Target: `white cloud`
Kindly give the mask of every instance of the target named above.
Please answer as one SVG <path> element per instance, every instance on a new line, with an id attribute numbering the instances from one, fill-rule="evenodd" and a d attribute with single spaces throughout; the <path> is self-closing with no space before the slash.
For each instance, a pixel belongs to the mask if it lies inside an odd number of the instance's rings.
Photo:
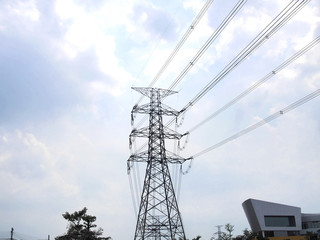
<path id="1" fill-rule="evenodd" d="M 94 81 L 90 84 L 91 86 L 93 96 L 94 95 L 98 93 L 102 94 L 107 93 L 114 96 L 118 96 L 121 95 L 122 91 L 119 89 L 114 88 L 114 87 L 109 85 L 102 81 Z M 96 109 L 97 109 L 97 107 L 93 108 Z M 94 112 L 96 112 L 95 110 Z"/>
<path id="2" fill-rule="evenodd" d="M 266 54 L 269 57 L 276 57 L 282 54 L 283 54 L 284 50 L 288 47 L 288 44 L 286 40 L 281 40 L 276 43 L 276 44 L 273 48 L 268 50 Z"/>
<path id="3" fill-rule="evenodd" d="M 257 34 L 270 22 L 271 18 L 267 13 L 262 12 L 258 10 L 259 6 L 251 5 L 247 4 L 242 7 L 239 12 L 223 31 L 218 39 L 216 44 L 213 45 L 216 50 L 218 58 L 225 58 L 226 54 L 228 54 L 232 48 L 234 52 L 234 46 L 241 46 L 241 43 L 245 48 L 244 41 L 245 37 L 250 36 L 254 37 Z"/>
<path id="4" fill-rule="evenodd" d="M 102 7 L 102 10 L 94 10 L 95 13 L 89 12 L 82 6 L 77 5 L 71 0 L 66 3 L 63 1 L 57 1 L 56 10 L 61 19 L 62 25 L 66 25 L 66 31 L 62 45 L 62 49 L 66 52 L 67 56 L 72 60 L 76 58 L 81 53 L 89 49 L 93 49 L 96 55 L 99 68 L 101 72 L 105 74 L 106 78 L 111 77 L 113 82 L 112 84 L 100 82 L 99 85 L 102 89 L 97 89 L 98 85 L 96 81 L 93 84 L 93 90 L 97 90 L 98 92 L 107 92 L 117 97 L 123 93 L 123 88 L 127 82 L 132 80 L 131 76 L 123 67 L 119 65 L 119 60 L 115 53 L 117 47 L 115 41 L 114 36 L 107 33 L 110 26 L 109 20 L 109 16 L 107 16 L 107 20 L 102 18 L 102 14 L 108 6 Z M 115 11 L 114 9 L 109 9 L 109 13 Z"/>
<path id="5" fill-rule="evenodd" d="M 303 46 L 312 41 L 315 36 L 319 35 L 319 25 L 320 21 L 319 12 L 319 6 L 318 6 L 313 2 L 309 4 L 299 13 L 297 15 L 294 19 L 293 25 L 305 24 L 309 30 L 304 36 L 296 37 L 293 40 L 294 44 L 294 49 L 297 50 L 302 48 Z"/>
<path id="6" fill-rule="evenodd" d="M 33 0 L 29 0 L 31 1 L 22 1 L 24 2 L 19 1 L 14 3 L 14 5 L 8 5 L 9 12 L 10 11 L 11 11 L 19 17 L 21 17 L 26 18 L 30 20 L 35 21 L 39 20 L 39 14 L 40 16 L 38 9 L 36 8 L 35 1 Z"/>
<path id="7" fill-rule="evenodd" d="M 0 164 L 6 161 L 12 157 L 13 156 L 9 153 L 1 153 L 0 156 Z"/>
<path id="8" fill-rule="evenodd" d="M 242 18 L 238 21 L 239 25 L 244 32 L 251 34 L 261 30 L 270 22 L 272 18 L 266 13 L 258 10 L 259 6 L 250 6 L 246 7 L 246 5 L 243 10 L 244 14 L 244 17 L 242 14 Z"/>
<path id="9" fill-rule="evenodd" d="M 6 189 L 5 191 L 9 193 L 12 186 L 13 188 L 13 192 L 24 192 L 25 190 L 30 188 L 30 184 L 35 184 L 34 181 L 39 181 L 37 184 L 37 188 L 34 188 L 34 191 L 28 193 L 28 197 L 37 192 L 47 188 L 48 183 L 51 182 L 49 186 L 55 189 L 51 190 L 60 190 L 66 194 L 70 194 L 73 187 L 66 183 L 62 176 L 56 172 L 56 163 L 55 159 L 56 157 L 55 153 L 46 146 L 46 144 L 38 140 L 33 134 L 17 130 L 14 132 L 5 133 L 4 137 L 8 139 L 5 146 L 6 152 L 1 158 L 2 158 L 1 164 L 3 169 L 2 173 L 6 175 L 8 185 L 2 185 L 2 189 Z M 17 168 L 10 168 L 15 165 Z M 18 188 L 13 187 L 16 185 L 20 187 Z M 20 184 L 14 184 L 18 182 Z"/>
<path id="10" fill-rule="evenodd" d="M 308 86 L 310 89 L 315 91 L 316 89 L 320 89 L 320 80 L 319 82 L 320 77 L 320 73 L 318 73 L 314 74 L 310 79 L 309 78 L 307 82 Z"/>
<path id="11" fill-rule="evenodd" d="M 193 0 L 194 1 L 190 0 L 187 0 L 189 1 L 185 1 L 184 0 L 183 5 L 185 9 L 191 8 L 194 12 L 198 13 L 203 6 L 204 4 L 205 3 L 201 0 L 195 0 L 197 1 Z"/>
<path id="12" fill-rule="evenodd" d="M 7 137 L 6 136 L 2 136 L 2 139 L 3 143 L 7 143 L 8 141 Z"/>
<path id="13" fill-rule="evenodd" d="M 0 35 L 0 42 L 12 46 L 7 53 L 1 48 L 1 71 L 0 108 L 15 113 L 11 115 L 0 115 L 0 166 L 1 211 L 4 215 L 0 225 L 9 229 L 13 223 L 19 224 L 21 232 L 34 235 L 47 235 L 47 231 L 53 237 L 64 232 L 66 223 L 60 215 L 66 211 L 76 211 L 87 205 L 91 214 L 96 215 L 106 234 L 118 239 L 125 239 L 133 235 L 135 223 L 126 171 L 126 161 L 129 156 L 128 137 L 130 130 L 130 112 L 140 95 L 130 92 L 132 76 L 141 70 L 141 75 L 136 77 L 141 87 L 149 84 L 178 41 L 177 36 L 183 34 L 197 11 L 202 7 L 204 1 L 163 2 L 151 3 L 147 1 L 101 1 L 93 2 L 64 0 L 55 2 L 55 9 L 46 9 L 40 2 L 32 1 L 10 5 L 11 10 L 0 14 L 2 29 L 6 28 L 6 35 Z M 254 131 L 196 159 L 189 174 L 184 177 L 180 201 L 188 238 L 199 234 L 208 239 L 215 230 L 213 226 L 230 222 L 236 225 L 238 234 L 248 224 L 240 204 L 249 196 L 266 200 L 277 200 L 299 206 L 306 206 L 313 211 L 319 198 L 318 184 L 319 128 L 317 110 L 319 105 L 317 99 Z M 318 52 L 314 49 L 300 61 L 296 62 L 258 90 L 217 117 L 192 134 L 183 157 L 193 155 L 246 126 L 256 122 L 303 96 L 310 90 L 319 88 Z M 224 80 L 186 114 L 184 124 L 179 130 L 183 132 L 201 121 L 233 97 L 248 87 L 253 78 L 270 71 L 274 63 L 288 56 L 294 47 L 310 39 L 318 27 L 317 4 L 313 0 L 312 10 L 307 9 L 310 19 L 299 17 L 301 25 L 292 24 L 275 36 L 277 41 L 268 41 L 268 45 L 241 66 Z M 232 57 L 266 25 L 283 1 L 270 1 L 260 1 L 259 7 L 254 1 L 249 2 L 211 48 L 178 87 L 183 90 L 175 97 L 167 99 L 167 105 L 185 105 L 212 77 Z M 193 56 L 213 31 L 209 21 L 215 15 L 205 17 L 159 81 L 159 86 L 167 86 Z M 29 101 L 29 109 L 11 107 L 10 102 L 16 100 Z M 218 8 L 220 15 L 225 14 L 225 1 L 215 0 L 211 8 Z M 46 116 L 42 117 L 37 107 L 41 102 Z M 52 108 L 51 102 L 57 102 L 65 107 Z M 163 26 L 169 26 L 169 34 L 163 34 Z M 313 195 L 309 200 L 300 196 Z M 24 221 L 32 214 L 32 221 Z M 145 174 L 141 166 L 140 173 Z M 274 189 L 275 183 L 280 189 Z"/>
<path id="14" fill-rule="evenodd" d="M 299 70 L 293 67 L 288 67 L 284 69 L 280 72 L 279 73 L 279 78 L 284 78 L 282 79 L 288 80 L 293 79 L 299 76 Z"/>
<path id="15" fill-rule="evenodd" d="M 35 0 L 27 0 L 25 1 L 2 1 L 0 4 L 1 9 L 0 20 L 0 31 L 7 32 L 11 32 L 13 26 L 18 29 L 23 26 L 23 30 L 31 29 L 33 24 L 37 23 L 40 17 L 40 13 L 36 6 Z M 11 21 L 7 21 L 10 17 Z"/>

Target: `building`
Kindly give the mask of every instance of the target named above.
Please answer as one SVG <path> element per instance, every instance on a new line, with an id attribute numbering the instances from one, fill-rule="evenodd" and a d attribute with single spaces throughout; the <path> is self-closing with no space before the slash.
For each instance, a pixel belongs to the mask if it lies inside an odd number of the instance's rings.
<path id="1" fill-rule="evenodd" d="M 301 208 L 298 207 L 258 200 L 253 199 L 249 199 L 242 203 L 243 208 L 252 231 L 255 233 L 261 233 L 265 237 L 279 237 L 298 236 L 307 234 L 307 232 L 317 233 L 320 234 L 320 214 L 309 214 L 301 213 Z"/>

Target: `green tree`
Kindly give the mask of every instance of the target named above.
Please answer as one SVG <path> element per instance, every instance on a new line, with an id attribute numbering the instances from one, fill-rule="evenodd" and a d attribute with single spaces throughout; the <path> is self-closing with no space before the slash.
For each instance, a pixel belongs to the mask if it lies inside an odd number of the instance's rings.
<path id="1" fill-rule="evenodd" d="M 247 229 L 246 227 L 243 231 L 243 235 L 239 235 L 233 239 L 236 240 L 251 240 L 258 237 L 258 234 L 253 233 L 252 231 Z"/>
<path id="2" fill-rule="evenodd" d="M 198 235 L 198 236 L 192 239 L 193 240 L 200 240 L 201 236 Z"/>
<path id="3" fill-rule="evenodd" d="M 226 223 L 228 224 L 225 224 L 225 228 L 226 232 L 222 232 L 221 235 L 221 239 L 224 240 L 232 240 L 232 236 L 233 236 L 232 234 L 234 230 L 234 225 L 231 225 L 230 223 Z"/>
<path id="4" fill-rule="evenodd" d="M 102 228 L 94 229 L 98 226 L 94 223 L 96 221 L 96 217 L 87 214 L 87 208 L 83 208 L 83 209 L 79 211 L 75 211 L 74 213 L 65 212 L 67 213 L 61 215 L 69 222 L 69 223 L 67 227 L 67 233 L 61 236 L 56 237 L 55 240 L 109 240 L 112 238 L 110 237 L 102 237 L 100 236 L 104 233 Z"/>
<path id="5" fill-rule="evenodd" d="M 319 230 L 317 235 L 317 233 L 307 231 L 306 234 L 306 239 L 309 240 L 316 240 L 320 239 L 320 232 Z"/>

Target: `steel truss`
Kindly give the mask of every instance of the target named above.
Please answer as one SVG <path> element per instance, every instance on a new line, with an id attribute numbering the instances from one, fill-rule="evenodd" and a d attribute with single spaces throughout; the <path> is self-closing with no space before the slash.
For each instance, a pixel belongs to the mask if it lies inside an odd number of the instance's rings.
<path id="1" fill-rule="evenodd" d="M 140 205 L 134 239 L 137 240 L 185 240 L 186 238 L 172 182 L 168 166 L 168 163 L 180 164 L 192 158 L 185 159 L 173 153 L 166 151 L 165 146 L 165 139 L 179 139 L 184 136 L 163 126 L 162 115 L 171 116 L 178 116 L 179 112 L 169 107 L 162 104 L 161 100 L 170 95 L 176 93 L 175 91 L 153 88 L 133 88 L 133 89 L 150 98 L 150 103 L 139 106 L 133 106 L 132 114 L 138 113 L 145 114 L 149 114 L 149 126 L 139 129 L 133 129 L 130 135 L 130 144 L 133 137 L 144 137 L 148 138 L 148 150 L 144 152 L 136 153 L 130 156 L 128 160 L 128 168 L 134 162 L 147 162 L 146 170 Z"/>

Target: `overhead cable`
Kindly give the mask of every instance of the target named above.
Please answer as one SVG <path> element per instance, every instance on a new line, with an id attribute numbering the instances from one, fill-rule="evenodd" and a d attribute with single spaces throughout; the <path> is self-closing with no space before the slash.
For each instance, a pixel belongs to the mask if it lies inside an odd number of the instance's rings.
<path id="1" fill-rule="evenodd" d="M 285 61 L 265 76 L 236 97 L 219 109 L 212 114 L 204 120 L 199 123 L 190 129 L 189 132 L 192 132 L 197 129 L 204 124 L 224 111 L 243 98 L 256 89 L 268 80 L 274 76 L 298 58 L 304 54 L 320 42 L 320 36 L 318 36 L 318 37 L 308 44 Z"/>
<path id="2" fill-rule="evenodd" d="M 130 187 L 131 196 L 133 204 L 134 210 L 134 212 L 137 219 L 137 212 L 138 214 L 137 208 L 137 204 L 135 200 L 135 195 L 132 182 L 132 175 L 130 174 L 128 174 L 129 183 Z"/>
<path id="3" fill-rule="evenodd" d="M 168 89 L 170 90 L 174 89 L 177 85 L 184 77 L 189 71 L 196 63 L 211 45 L 222 32 L 243 6 L 247 1 L 248 0 L 239 0 L 237 4 L 236 4 L 225 18 L 218 27 L 212 34 L 209 38 L 196 54 L 180 73 L 169 87 Z M 136 126 L 136 127 L 140 127 L 145 121 L 148 117 L 146 116 L 141 119 L 141 120 Z"/>
<path id="4" fill-rule="evenodd" d="M 188 38 L 196 26 L 199 22 L 210 6 L 212 4 L 213 0 L 207 0 L 205 4 L 200 11 L 189 27 L 188 29 L 182 37 L 178 44 L 177 44 L 175 48 L 170 55 L 151 82 L 148 87 L 150 87 L 154 86 L 154 85 L 161 75 L 165 70 L 175 56 L 178 52 L 182 46 Z M 144 97 L 144 95 L 142 95 L 136 104 L 137 105 L 141 102 Z"/>
<path id="5" fill-rule="evenodd" d="M 169 87 L 170 90 L 174 89 L 176 86 L 183 78 L 188 72 L 195 64 L 198 60 L 210 46 L 214 41 L 221 33 L 234 17 L 239 11 L 246 2 L 248 0 L 239 0 L 238 2 L 229 13 L 219 26 L 201 48 L 193 58 L 187 65 L 179 75 Z"/>
<path id="6" fill-rule="evenodd" d="M 236 57 L 218 74 L 189 102 L 180 112 L 186 111 L 190 108 L 197 102 L 205 95 L 217 84 L 228 74 L 236 67 L 254 51 L 257 49 L 267 40 L 274 34 L 285 24 L 303 7 L 311 0 L 293 0 L 255 37 Z"/>
<path id="7" fill-rule="evenodd" d="M 298 12 L 308 3 L 311 1 L 309 0 L 292 0 L 268 25 L 240 52 L 237 55 L 231 62 L 210 81 L 190 102 L 185 105 L 180 112 L 181 114 L 187 111 L 216 85 L 228 74 L 233 70 L 247 58 L 250 54 L 256 50 L 266 41 L 272 36 L 283 26 Z M 173 117 L 165 126 L 169 126 L 177 120 Z M 138 149 L 140 150 L 146 147 L 147 143 L 145 143 Z"/>
<path id="8" fill-rule="evenodd" d="M 275 119 L 296 108 L 311 100 L 320 95 L 320 88 L 312 93 L 302 98 L 288 106 L 264 119 L 260 121 L 233 135 L 210 147 L 205 149 L 206 150 L 201 151 L 193 156 L 193 158 L 199 157 L 200 156 L 219 147 L 248 133 L 264 125 L 265 124 L 270 122 Z"/>

